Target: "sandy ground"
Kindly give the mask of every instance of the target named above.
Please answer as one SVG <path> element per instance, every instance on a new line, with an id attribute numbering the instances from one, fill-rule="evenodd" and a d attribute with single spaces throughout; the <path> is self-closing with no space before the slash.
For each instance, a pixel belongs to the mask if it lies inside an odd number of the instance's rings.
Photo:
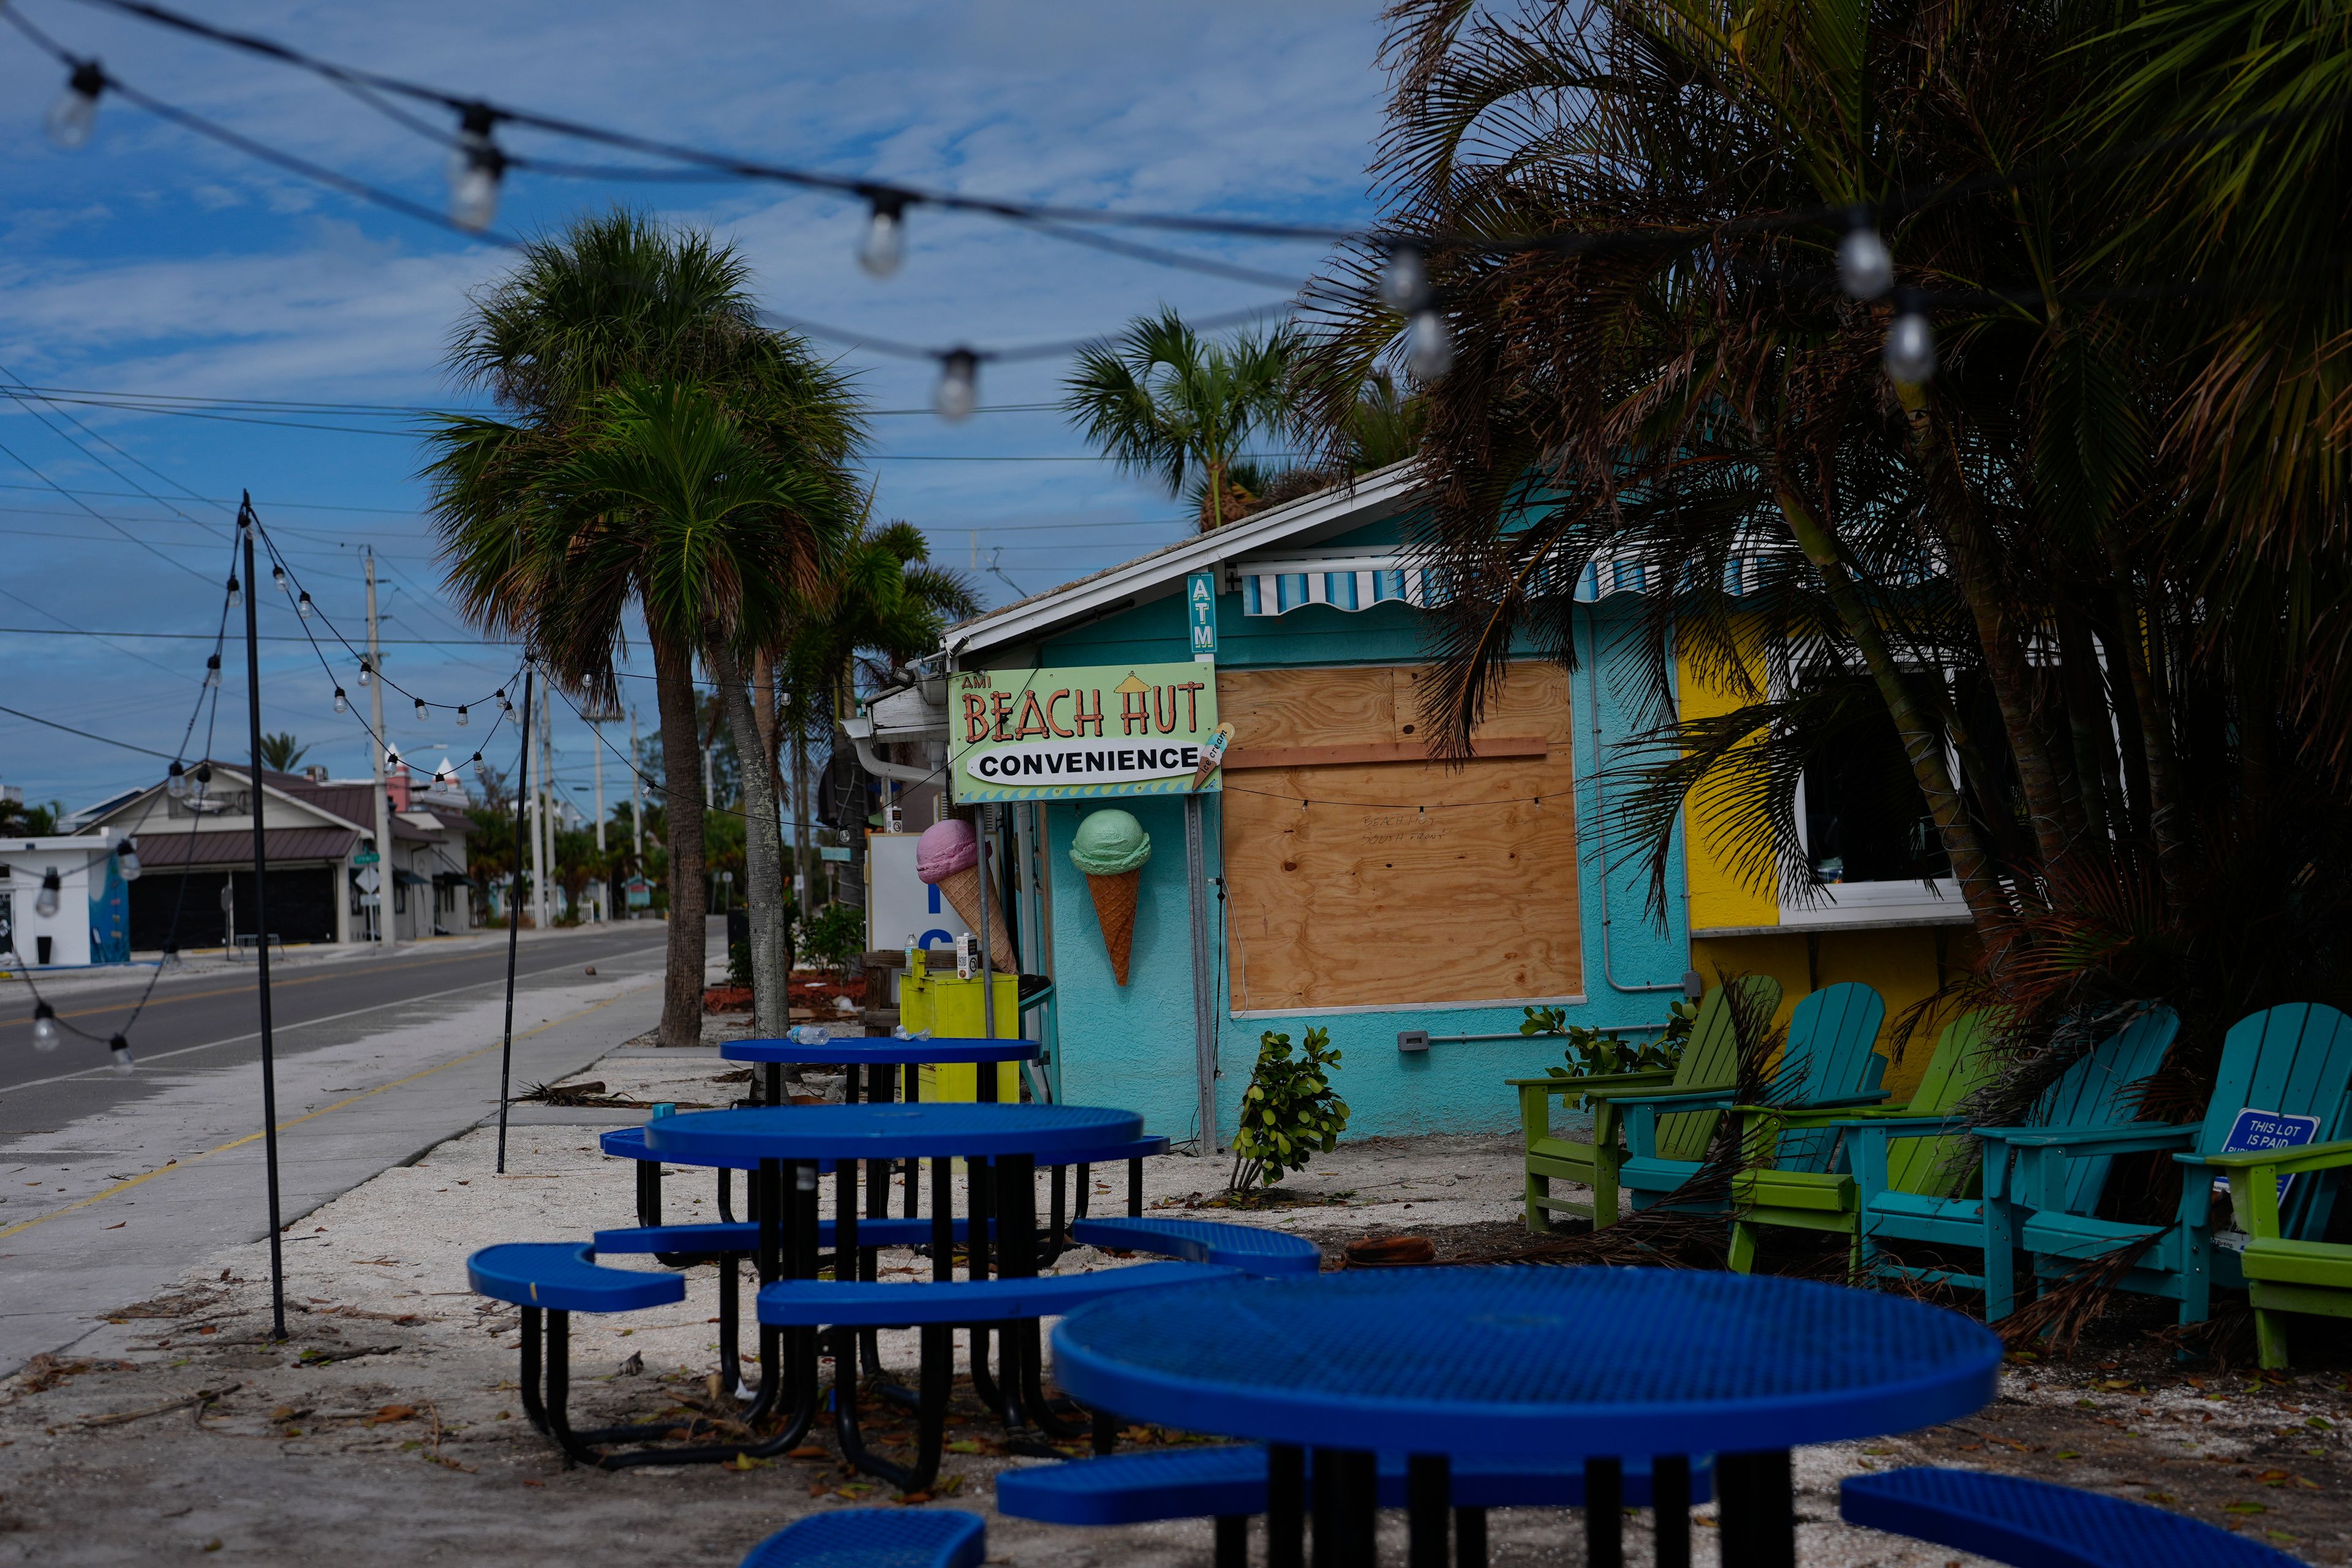
<path id="1" fill-rule="evenodd" d="M 310 1215 L 286 1236 L 289 1341 L 269 1342 L 266 1246 L 230 1247 L 151 1301 L 130 1303 L 74 1347 L 0 1384 L 0 1561 L 109 1564 L 205 1555 L 271 1563 L 569 1563 L 650 1554 L 674 1563 L 730 1564 L 763 1535 L 812 1510 L 894 1500 L 834 1462 L 828 1432 L 790 1458 L 743 1469 L 569 1471 L 522 1419 L 516 1396 L 515 1311 L 467 1291 L 464 1258 L 493 1241 L 573 1237 L 633 1221 L 630 1171 L 595 1152 L 611 1115 L 539 1109 L 512 1127 L 504 1175 L 488 1128 L 439 1145 Z M 2313 1563 L 2344 1563 L 2352 1545 L 2343 1425 L 2352 1415 L 2341 1355 L 2286 1380 L 2183 1371 L 2125 1321 L 2066 1363 L 2012 1362 L 1998 1403 L 1968 1421 L 1901 1437 L 1800 1452 L 1801 1556 L 1806 1563 L 1942 1566 L 1973 1562 L 1837 1522 L 1836 1482 L 1859 1470 L 1924 1461 L 2004 1468 L 2146 1499 L 2250 1531 Z M 1435 1138 L 1349 1142 L 1291 1180 L 1286 1205 L 1237 1216 L 1315 1236 L 1330 1256 L 1356 1236 L 1427 1234 L 1445 1254 L 1492 1247 L 1520 1234 L 1515 1140 Z M 684 1303 L 643 1313 L 574 1320 L 575 1405 L 593 1417 L 645 1418 L 700 1396 L 716 1357 L 716 1269 L 691 1269 Z M 1207 1522 L 1077 1531 L 995 1517 L 991 1478 L 1018 1458 L 965 1393 L 936 1505 L 989 1513 L 992 1562 L 1046 1565 L 1207 1563 Z M 743 1091 L 714 1055 L 631 1046 L 579 1076 L 637 1099 L 722 1103 Z M 1497 1564 L 1580 1563 L 1580 1531 L 1574 1515 L 1516 1510 L 1493 1516 L 1493 1555 Z M 1223 1163 L 1169 1157 L 1149 1163 L 1145 1201 L 1162 1209 L 1210 1203 L 1223 1188 Z M 712 1213 L 709 1173 L 678 1170 L 667 1186 L 669 1218 Z M 1124 1172 L 1097 1172 L 1096 1205 L 1124 1206 Z M 885 1363 L 911 1372 L 913 1335 L 884 1335 Z M 1076 1248 L 1063 1270 L 1120 1267 L 1120 1259 Z M 1711 1509 L 1700 1510 L 1699 1561 L 1714 1563 Z M 1646 1529 L 1629 1531 L 1631 1561 L 1647 1563 Z M 869 1435 L 885 1446 L 900 1430 L 884 1415 Z M 918 1268 L 913 1254 L 884 1254 L 885 1269 Z"/>

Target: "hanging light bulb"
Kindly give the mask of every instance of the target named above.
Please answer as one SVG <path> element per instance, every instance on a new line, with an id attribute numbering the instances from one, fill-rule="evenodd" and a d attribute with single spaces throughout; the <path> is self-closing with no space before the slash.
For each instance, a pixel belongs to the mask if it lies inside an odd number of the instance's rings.
<path id="1" fill-rule="evenodd" d="M 184 800 L 189 793 L 189 784 L 185 770 L 180 762 L 173 761 L 167 769 L 166 792 L 170 798 L 176 801 Z"/>
<path id="2" fill-rule="evenodd" d="M 460 705 L 456 709 L 455 721 L 457 727 L 462 728 L 467 727 L 469 721 L 468 710 L 466 705 Z"/>
<path id="3" fill-rule="evenodd" d="M 58 912 L 62 885 L 60 874 L 55 867 L 46 868 L 34 906 L 36 913 L 43 917 L 54 916 Z"/>
<path id="4" fill-rule="evenodd" d="M 290 592 L 289 581 L 282 566 L 278 564 L 273 564 L 271 574 L 274 585 L 281 592 Z"/>
<path id="5" fill-rule="evenodd" d="M 1898 313 L 1888 327 L 1884 350 L 1884 363 L 1888 374 L 1898 385 L 1916 386 L 1930 380 L 1937 364 L 1933 330 L 1915 295 L 1898 301 Z"/>
<path id="6" fill-rule="evenodd" d="M 349 704 L 345 689 L 338 686 L 333 692 L 333 710 L 338 714 L 349 713 Z"/>
<path id="7" fill-rule="evenodd" d="M 502 713 L 507 714 L 511 714 L 513 710 L 512 706 L 502 689 L 495 694 L 495 699 Z"/>
<path id="8" fill-rule="evenodd" d="M 1381 280 L 1381 294 L 1384 302 L 1401 314 L 1412 315 L 1426 305 L 1430 290 L 1422 248 L 1413 243 L 1400 243 L 1391 247 Z"/>
<path id="9" fill-rule="evenodd" d="M 1423 382 L 1433 381 L 1445 373 L 1453 362 L 1454 349 L 1450 332 L 1443 317 L 1434 308 L 1425 308 L 1412 315 L 1408 334 L 1408 363 L 1413 377 Z"/>
<path id="10" fill-rule="evenodd" d="M 33 1047 L 43 1053 L 55 1051 L 62 1041 L 62 1030 L 56 1021 L 55 1009 L 46 1002 L 38 1002 L 36 1006 L 31 1033 Z"/>
<path id="11" fill-rule="evenodd" d="M 430 715 L 427 704 L 420 698 L 415 700 L 415 715 L 420 721 L 429 721 Z"/>
<path id="12" fill-rule="evenodd" d="M 218 653 L 207 657 L 206 672 L 204 684 L 208 688 L 216 688 L 220 685 L 221 660 Z"/>
<path id="13" fill-rule="evenodd" d="M 241 585 L 237 577 L 233 575 L 228 578 L 226 585 L 228 608 L 233 610 L 241 606 L 243 600 Z"/>
<path id="14" fill-rule="evenodd" d="M 296 606 L 300 618 L 307 621 L 314 616 L 314 605 L 310 596 L 306 590 L 299 594 Z"/>
<path id="15" fill-rule="evenodd" d="M 396 751 L 387 751 L 386 757 L 386 765 L 388 770 L 398 770 L 401 766 L 401 760 Z"/>
<path id="16" fill-rule="evenodd" d="M 137 851 L 135 838 L 126 840 L 117 856 L 119 874 L 126 883 L 137 880 L 142 874 L 142 868 Z"/>
<path id="17" fill-rule="evenodd" d="M 134 1070 L 134 1060 L 127 1037 L 118 1032 L 109 1040 L 112 1070 L 120 1075 L 128 1076 Z"/>
<path id="18" fill-rule="evenodd" d="M 495 220 L 500 185 L 507 160 L 491 137 L 497 116 L 487 105 L 476 104 L 464 109 L 459 132 L 453 144 L 446 168 L 449 193 L 448 214 L 453 222 L 470 232 L 482 232 Z"/>
<path id="19" fill-rule="evenodd" d="M 876 192 L 870 195 L 871 210 L 867 227 L 858 253 L 859 265 L 867 274 L 877 279 L 887 279 L 898 270 L 904 259 L 904 198 L 896 193 Z"/>
<path id="20" fill-rule="evenodd" d="M 1856 208 L 1853 215 L 1853 224 L 1838 247 L 1837 265 L 1841 286 L 1851 298 L 1866 302 L 1885 296 L 1894 285 L 1894 262 L 1890 252 L 1864 209 Z"/>
<path id="21" fill-rule="evenodd" d="M 206 795 L 212 773 L 208 763 L 200 763 L 192 776 L 192 797 L 201 801 Z"/>
<path id="22" fill-rule="evenodd" d="M 100 97 L 108 82 L 98 62 L 93 59 L 77 63 L 63 91 L 48 110 L 46 121 L 47 134 L 60 150 L 74 151 L 85 146 L 92 134 Z"/>
<path id="23" fill-rule="evenodd" d="M 360 661 L 358 679 L 358 684 L 362 688 L 369 687 L 373 673 L 370 660 L 363 657 Z"/>
<path id="24" fill-rule="evenodd" d="M 935 410 L 941 418 L 950 422 L 960 422 L 971 416 L 976 406 L 978 355 L 968 348 L 956 348 L 940 356 L 941 374 L 935 395 Z"/>

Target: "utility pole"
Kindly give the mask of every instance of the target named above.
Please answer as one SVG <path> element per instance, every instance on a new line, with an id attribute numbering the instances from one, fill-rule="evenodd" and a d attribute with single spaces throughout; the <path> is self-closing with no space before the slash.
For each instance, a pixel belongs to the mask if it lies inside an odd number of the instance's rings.
<path id="1" fill-rule="evenodd" d="M 530 782 L 530 796 L 532 820 L 530 845 L 532 889 L 531 907 L 535 928 L 543 931 L 548 927 L 548 908 L 545 891 L 546 862 L 543 853 L 543 840 L 546 823 L 545 759 L 548 751 L 544 734 L 545 702 L 542 691 L 541 736 L 541 762 L 538 778 Z"/>
<path id="2" fill-rule="evenodd" d="M 591 716 L 592 742 L 591 747 L 594 784 L 595 837 L 600 866 L 606 850 L 605 810 L 603 782 L 601 722 L 605 716 L 604 710 L 599 710 Z M 604 907 L 609 878 L 605 877 L 598 885 L 597 915 L 601 923 L 605 914 Z"/>
<path id="3" fill-rule="evenodd" d="M 389 954 L 397 945 L 397 934 L 393 918 L 397 876 L 394 856 L 387 773 L 388 735 L 385 730 L 375 573 L 372 546 L 364 546 L 369 683 L 372 725 L 376 743 L 373 749 L 374 816 L 378 879 L 375 924 L 382 951 Z"/>
<path id="4" fill-rule="evenodd" d="M 631 779 L 632 790 L 634 849 L 639 864 L 638 876 L 643 876 L 643 810 L 641 783 L 642 777 L 638 758 L 637 710 L 633 706 L 629 709 Z"/>

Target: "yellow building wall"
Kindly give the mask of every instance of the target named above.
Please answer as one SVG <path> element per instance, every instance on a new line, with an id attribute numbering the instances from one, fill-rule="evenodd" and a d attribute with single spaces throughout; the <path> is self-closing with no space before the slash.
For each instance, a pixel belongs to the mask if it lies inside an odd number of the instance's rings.
<path id="1" fill-rule="evenodd" d="M 1776 893 L 1769 883 L 1761 888 L 1750 886 L 1735 868 L 1735 856 L 1740 835 L 1756 830 L 1749 826 L 1724 819 L 1703 820 L 1696 811 L 1686 809 L 1684 816 L 1689 925 L 1695 931 L 1712 927 L 1776 925 L 1780 914 Z M 1685 721 L 1711 717 L 1739 708 L 1751 699 L 1733 689 L 1704 678 L 1678 645 L 1676 676 L 1679 709 Z M 1760 685 L 1760 668 L 1753 673 Z"/>

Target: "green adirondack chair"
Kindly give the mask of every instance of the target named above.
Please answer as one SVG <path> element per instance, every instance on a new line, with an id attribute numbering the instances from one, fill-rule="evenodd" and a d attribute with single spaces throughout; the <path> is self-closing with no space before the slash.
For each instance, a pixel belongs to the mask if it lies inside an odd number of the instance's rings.
<path id="1" fill-rule="evenodd" d="M 2212 1223 L 2213 1176 L 2263 1163 L 2282 1171 L 2291 1163 L 2274 1149 L 2248 1163 L 2223 1149 L 2244 1110 L 2314 1118 L 2313 1148 L 2333 1144 L 2346 1131 L 2347 1088 L 2352 1088 L 2352 1017 L 2322 1004 L 2290 1004 L 2252 1015 L 2230 1028 L 2206 1116 L 2196 1124 L 2115 1126 L 2012 1133 L 2009 1192 L 1987 1203 L 1989 1243 L 2011 1236 L 2031 1258 L 2036 1277 L 2053 1280 L 2134 1242 L 2147 1244 L 2117 1287 L 2177 1300 L 2180 1323 L 2202 1322 L 2209 1314 L 2212 1289 L 2246 1287 L 2240 1253 L 2215 1242 Z M 2186 1168 L 2175 1219 L 2166 1226 L 2142 1226 L 2102 1219 L 2074 1206 L 2069 1163 L 2143 1150 L 2168 1151 Z M 2277 1239 L 2303 1243 L 2323 1238 L 2336 1195 L 2334 1183 L 2315 1172 L 2297 1181 L 2278 1219 Z"/>
<path id="2" fill-rule="evenodd" d="M 1858 1191 L 1862 1269 L 1874 1276 L 1902 1276 L 1984 1290 L 1991 1316 L 2006 1315 L 2015 1293 L 2013 1250 L 2006 1241 L 1988 1246 L 1987 1204 L 1975 1191 L 1979 1185 L 1998 1195 L 2007 1191 L 2009 1134 L 2060 1128 L 2126 1124 L 2136 1120 L 2135 1092 L 2140 1081 L 2158 1069 L 2179 1030 L 2178 1017 L 2161 1005 L 2143 1014 L 2072 1064 L 2039 1098 L 2022 1127 L 1958 1131 L 1942 1118 L 1892 1117 L 1848 1124 L 1845 1135 Z M 1910 1241 L 1984 1250 L 1983 1271 L 1898 1265 L 1884 1252 L 1886 1241 Z M 2070 1173 L 2069 1206 L 2084 1213 L 2096 1207 L 2112 1161 L 2096 1158 L 2076 1162 Z M 1965 1180 L 1982 1159 L 1978 1181 Z"/>
<path id="3" fill-rule="evenodd" d="M 2352 1166 L 2352 1140 L 2338 1140 L 2325 1144 L 2215 1156 L 2209 1163 L 2228 1174 L 2235 1208 L 2250 1238 L 2240 1258 L 2255 1316 L 2260 1364 L 2266 1370 L 2284 1370 L 2288 1364 L 2286 1334 L 2281 1313 L 2352 1318 L 2352 1245 L 2288 1238 L 2284 1233 L 2277 1187 L 2280 1177 L 2316 1180 L 2320 1173 Z"/>
<path id="4" fill-rule="evenodd" d="M 1622 1156 L 1614 1096 L 1669 1089 L 1727 1089 L 1737 1081 L 1738 1050 L 1728 989 L 1719 986 L 1706 994 L 1675 1068 L 1576 1077 L 1549 1077 L 1507 1080 L 1519 1092 L 1525 1152 L 1527 1224 L 1532 1233 L 1549 1233 L 1552 1212 L 1590 1217 L 1597 1228 L 1618 1219 L 1618 1171 Z M 1704 1152 L 1720 1111 L 1709 1110 L 1661 1117 L 1657 1137 L 1662 1151 L 1696 1159 Z M 1556 1096 L 1570 1106 L 1581 1101 L 1592 1108 L 1592 1141 L 1588 1143 L 1563 1137 L 1551 1126 L 1551 1102 Z M 1747 976 L 1735 983 L 1766 1013 L 1778 1007 L 1781 987 L 1769 976 Z M 1553 1179 L 1589 1185 L 1593 1196 L 1589 1204 L 1550 1194 Z"/>
<path id="5" fill-rule="evenodd" d="M 1776 1102 L 1793 1108 L 1851 1110 L 1872 1105 L 1887 1098 L 1880 1084 L 1888 1061 L 1874 1048 L 1885 1011 L 1884 999 L 1868 985 L 1845 982 L 1811 994 L 1795 1006 L 1774 1080 Z M 1713 1090 L 1685 1090 L 1615 1097 L 1628 1152 L 1619 1170 L 1620 1185 L 1636 1209 L 1648 1207 L 1682 1185 L 1700 1170 L 1706 1144 L 1691 1158 L 1673 1158 L 1659 1152 L 1660 1117 L 1679 1106 L 1691 1110 L 1727 1110 L 1734 1103 L 1738 1089 L 1733 1086 Z M 1823 1126 L 1784 1132 L 1776 1150 L 1776 1163 L 1783 1170 L 1827 1171 L 1838 1146 L 1836 1130 Z"/>
<path id="6" fill-rule="evenodd" d="M 1851 1239 L 1850 1267 L 1858 1276 L 1861 1267 L 1860 1185 L 1852 1172 L 1786 1170 L 1775 1166 L 1746 1170 L 1734 1178 L 1730 1268 L 1744 1274 L 1753 1268 L 1759 1226 L 1846 1234 Z M 1986 1015 L 1969 1012 L 1945 1028 L 1916 1089 L 1907 1102 L 1864 1119 L 1850 1110 L 1790 1110 L 1774 1107 L 1737 1107 L 1732 1111 L 1743 1123 L 1742 1136 L 1787 1138 L 1790 1132 L 1830 1131 L 1844 1122 L 1914 1117 L 1943 1125 L 1961 1101 L 1989 1079 L 1998 1065 L 1990 1050 Z M 1964 1169 L 1948 1175 L 1944 1195 L 1958 1192 L 1968 1176 Z"/>

